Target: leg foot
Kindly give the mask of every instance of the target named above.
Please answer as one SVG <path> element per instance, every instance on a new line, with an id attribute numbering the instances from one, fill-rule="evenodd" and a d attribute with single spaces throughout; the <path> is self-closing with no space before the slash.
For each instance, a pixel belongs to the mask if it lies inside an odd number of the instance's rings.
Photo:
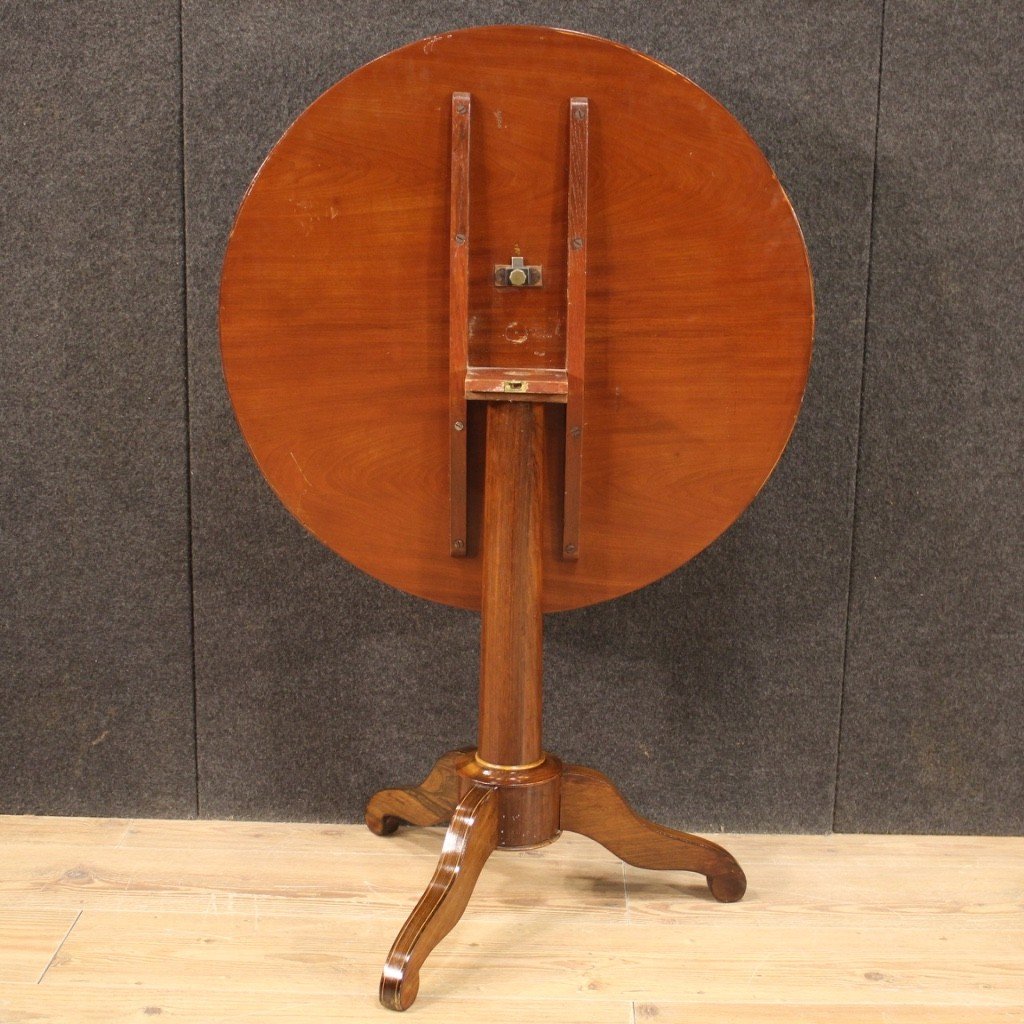
<path id="1" fill-rule="evenodd" d="M 484 863 L 497 846 L 499 819 L 499 791 L 495 788 L 473 788 L 456 806 L 436 870 L 426 890 L 398 935 L 386 961 L 380 985 L 380 1001 L 388 1009 L 405 1010 L 414 1002 L 419 986 L 419 971 L 428 954 L 461 918 Z"/>
<path id="2" fill-rule="evenodd" d="M 734 902 L 742 897 L 746 888 L 745 875 L 732 855 L 711 841 L 661 826 L 638 816 L 629 806 L 613 784 L 601 773 L 585 767 L 569 765 L 563 770 L 561 802 L 561 828 L 588 836 L 600 843 L 627 863 L 643 868 L 686 870 L 697 872 L 706 876 L 712 895 L 721 902 Z"/>
<path id="3" fill-rule="evenodd" d="M 415 787 L 386 789 L 378 792 L 369 800 L 365 813 L 366 824 L 371 831 L 382 836 L 394 833 L 401 822 L 422 826 L 443 824 L 448 822 L 458 801 L 458 768 L 472 758 L 472 748 L 452 751 L 442 756 L 422 783 Z"/>

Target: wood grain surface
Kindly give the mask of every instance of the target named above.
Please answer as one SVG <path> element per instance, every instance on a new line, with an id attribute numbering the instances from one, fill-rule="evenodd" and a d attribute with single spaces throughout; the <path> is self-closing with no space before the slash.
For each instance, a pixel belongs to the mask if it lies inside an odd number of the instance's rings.
<path id="1" fill-rule="evenodd" d="M 577 765 L 567 765 L 563 771 L 560 822 L 562 829 L 583 834 L 598 842 L 629 865 L 647 869 L 692 871 L 705 875 L 712 893 L 720 902 L 734 902 L 742 898 L 747 886 L 745 875 L 733 856 L 721 846 L 709 840 L 663 826 L 637 815 L 607 777 L 593 769 Z"/>
<path id="2" fill-rule="evenodd" d="M 544 407 L 533 403 L 497 402 L 488 404 L 483 561 L 478 756 L 487 763 L 506 766 L 537 764 L 544 756 L 542 736 L 543 668 L 543 624 L 540 599 L 542 580 L 540 535 L 544 441 Z"/>
<path id="3" fill-rule="evenodd" d="M 404 1010 L 414 1003 L 419 987 L 419 973 L 424 961 L 440 940 L 450 932 L 462 916 L 484 864 L 497 845 L 500 795 L 497 789 L 480 787 L 468 793 L 455 808 L 452 824 L 447 832 L 440 859 L 427 888 L 396 938 L 384 966 L 379 992 L 381 1004 L 391 1009 Z"/>
<path id="4" fill-rule="evenodd" d="M 453 93 L 470 95 L 468 348 L 470 366 L 565 367 L 569 100 L 586 97 L 589 108 L 585 390 L 578 562 L 561 557 L 565 409 L 548 405 L 543 584 L 546 611 L 585 605 L 636 589 L 678 567 L 716 538 L 750 502 L 778 460 L 796 419 L 809 365 L 813 319 L 812 289 L 804 243 L 790 203 L 758 147 L 723 106 L 674 70 L 615 43 L 562 30 L 508 26 L 459 31 L 417 42 L 368 64 L 332 87 L 295 121 L 266 160 L 242 203 L 227 249 L 221 289 L 221 341 L 226 382 L 243 433 L 263 473 L 290 511 L 328 546 L 369 573 L 408 592 L 463 607 L 479 608 L 483 409 L 470 408 L 467 557 L 451 558 L 449 379 L 450 172 Z M 496 288 L 492 269 L 517 254 L 544 268 L 541 288 Z"/>
<path id="5" fill-rule="evenodd" d="M 723 906 L 708 898 L 702 878 L 626 867 L 596 843 L 567 833 L 556 843 L 532 852 L 496 851 L 478 882 L 471 911 L 432 954 L 414 1019 L 449 1023 L 551 1020 L 585 1024 L 701 1021 L 710 1024 L 1006 1024 L 1024 1019 L 1024 839 L 1011 837 L 719 835 L 750 869 L 753 886 L 744 901 Z M 0 1019 L 6 1024 L 117 1024 L 163 1020 L 194 1024 L 225 1020 L 346 1022 L 385 1019 L 375 1000 L 381 962 L 413 899 L 432 875 L 443 838 L 437 829 L 408 829 L 384 841 L 359 825 L 0 817 Z"/>
<path id="6" fill-rule="evenodd" d="M 473 758 L 473 749 L 466 748 L 446 753 L 439 759 L 425 779 L 416 786 L 380 790 L 372 796 L 366 807 L 365 820 L 370 831 L 381 836 L 393 834 L 402 823 L 425 827 L 448 824 L 459 798 L 458 768 Z"/>

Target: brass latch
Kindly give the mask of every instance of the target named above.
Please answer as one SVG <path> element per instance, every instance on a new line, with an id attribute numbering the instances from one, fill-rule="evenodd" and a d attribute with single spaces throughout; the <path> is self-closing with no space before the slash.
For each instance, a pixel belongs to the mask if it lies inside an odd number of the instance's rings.
<path id="1" fill-rule="evenodd" d="M 540 287 L 542 283 L 542 267 L 538 265 L 526 266 L 523 256 L 512 256 L 510 265 L 494 265 L 494 282 L 496 287 Z"/>

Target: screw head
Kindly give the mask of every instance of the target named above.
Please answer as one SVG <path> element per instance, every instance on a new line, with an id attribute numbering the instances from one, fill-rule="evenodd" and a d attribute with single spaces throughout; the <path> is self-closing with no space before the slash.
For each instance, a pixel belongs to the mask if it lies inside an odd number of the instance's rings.
<path id="1" fill-rule="evenodd" d="M 456 420 L 453 425 L 456 431 L 460 431 L 464 430 L 465 426 L 464 422 L 460 420 Z"/>
<path id="2" fill-rule="evenodd" d="M 576 553 L 577 549 L 576 545 L 570 543 L 565 546 L 565 553 L 571 555 Z"/>
<path id="3" fill-rule="evenodd" d="M 586 112 L 583 108 L 577 107 L 574 111 L 574 118 L 579 121 L 583 120 L 586 116 Z"/>
<path id="4" fill-rule="evenodd" d="M 581 435 L 582 431 L 580 426 L 575 426 L 570 429 L 570 434 L 574 439 L 578 439 Z"/>
<path id="5" fill-rule="evenodd" d="M 462 233 L 457 233 L 455 236 L 455 241 L 457 245 L 463 245 L 466 241 L 466 235 Z"/>
<path id="6" fill-rule="evenodd" d="M 576 250 L 582 249 L 584 242 L 582 237 L 577 236 L 572 239 L 572 248 Z"/>
<path id="7" fill-rule="evenodd" d="M 457 113 L 461 114 L 465 114 L 467 111 L 467 104 L 461 103 L 456 106 Z"/>
<path id="8" fill-rule="evenodd" d="M 465 543 L 462 539 L 458 539 L 454 541 L 453 546 L 455 550 L 460 551 L 465 550 Z"/>

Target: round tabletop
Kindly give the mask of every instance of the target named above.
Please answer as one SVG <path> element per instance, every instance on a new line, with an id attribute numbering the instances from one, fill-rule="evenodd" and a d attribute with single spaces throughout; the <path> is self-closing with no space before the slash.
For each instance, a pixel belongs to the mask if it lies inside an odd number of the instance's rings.
<path id="1" fill-rule="evenodd" d="M 287 508 L 318 538 L 357 567 L 406 592 L 461 607 L 480 607 L 483 404 L 472 401 L 467 422 L 469 534 L 466 558 L 450 555 L 449 263 L 453 93 L 468 93 L 471 99 L 467 335 L 471 363 L 491 367 L 564 368 L 566 356 L 566 244 L 570 98 L 589 100 L 585 357 L 578 559 L 566 560 L 561 552 L 564 406 L 548 405 L 543 578 L 545 611 L 582 606 L 635 590 L 677 568 L 713 541 L 749 504 L 776 464 L 795 423 L 808 372 L 813 334 L 813 295 L 806 250 L 791 204 L 757 145 L 724 107 L 677 72 L 616 42 L 552 28 L 505 26 L 457 31 L 413 43 L 368 64 L 339 81 L 297 118 L 268 156 L 244 198 L 227 248 L 221 287 L 221 347 L 227 387 L 243 434 L 262 472 Z M 516 257 L 543 270 L 540 287 L 496 287 L 495 270 Z"/>

